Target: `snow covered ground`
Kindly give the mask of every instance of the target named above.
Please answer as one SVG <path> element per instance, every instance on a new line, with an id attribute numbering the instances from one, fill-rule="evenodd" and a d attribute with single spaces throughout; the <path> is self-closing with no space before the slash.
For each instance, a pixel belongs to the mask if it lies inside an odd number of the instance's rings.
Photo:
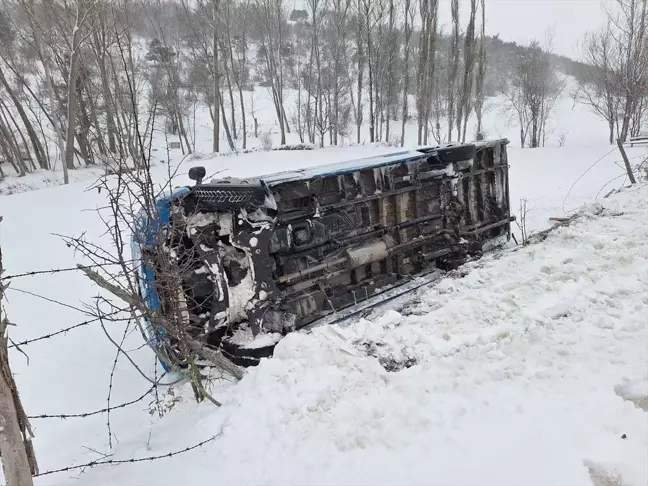
<path id="1" fill-rule="evenodd" d="M 648 189 L 636 187 L 586 206 L 574 224 L 555 231 L 541 244 L 497 252 L 420 291 L 402 308 L 384 309 L 346 324 L 290 335 L 280 343 L 274 359 L 265 361 L 236 385 L 218 384 L 212 391 L 224 406 L 218 410 L 211 404 L 196 405 L 185 387 L 174 390 L 180 400 L 163 419 L 148 413 L 147 400 L 111 414 L 114 450 L 107 449 L 106 415 L 61 421 L 33 419 L 41 471 L 99 459 L 98 451 L 120 460 L 179 450 L 220 433 L 220 437 L 201 448 L 163 461 L 96 468 L 44 476 L 36 484 L 94 484 L 511 484 L 592 484 L 588 467 L 605 478 L 620 473 L 622 486 L 646 484 L 647 413 L 621 397 L 645 402 L 648 364 Z M 24 347 L 31 360 L 12 350 L 11 357 L 28 413 L 81 413 L 105 407 L 115 350 L 95 323 Z M 76 258 L 54 234 L 79 234 L 83 229 L 101 241 L 101 227 L 94 212 L 84 210 L 101 205 L 103 197 L 79 184 L 2 197 L 2 241 L 7 273 L 72 266 Z M 547 227 L 549 216 L 560 216 L 567 189 L 607 148 L 594 149 L 509 150 L 513 198 L 528 197 L 534 209 L 529 215 L 531 228 Z M 18 291 L 34 292 L 79 307 L 98 292 L 81 276 L 73 272 L 15 279 L 8 294 L 13 340 L 20 341 L 63 328 L 89 318 L 81 313 Z M 211 171 L 227 168 L 236 176 L 367 155 L 393 149 L 359 147 L 298 153 L 253 154 L 200 161 Z M 620 172 L 611 155 L 599 163 L 573 189 L 564 209 L 577 208 Z M 112 405 L 137 398 L 150 386 L 121 358 L 114 374 Z M 132 353 L 137 362 L 153 377 L 153 356 L 146 347 Z M 396 372 L 387 372 L 380 362 L 414 365 Z M 141 347 L 141 338 L 134 333 L 125 340 L 128 349 Z M 116 339 L 124 329 L 110 329 Z"/>
<path id="2" fill-rule="evenodd" d="M 250 372 L 239 385 L 218 393 L 225 410 L 213 413 L 184 404 L 167 418 L 162 440 L 168 443 L 176 436 L 197 441 L 207 431 L 223 431 L 216 443 L 189 458 L 177 459 L 160 478 L 156 464 L 90 472 L 82 482 L 125 482 L 135 474 L 150 475 L 166 485 L 180 482 L 222 484 L 545 484 L 591 484 L 588 467 L 611 476 L 620 475 L 623 485 L 646 485 L 646 452 L 648 436 L 646 413 L 618 396 L 615 386 L 645 386 L 648 300 L 648 195 L 645 189 L 589 206 L 575 224 L 555 231 L 543 244 L 490 256 L 431 288 L 420 291 L 405 309 L 383 311 L 343 327 L 319 327 L 309 334 L 295 333 L 280 343 L 275 357 Z M 418 365 L 390 374 L 369 354 L 397 359 L 414 358 Z"/>
<path id="3" fill-rule="evenodd" d="M 521 197 L 529 200 L 528 229 L 535 232 L 550 225 L 548 217 L 581 214 L 573 224 L 556 230 L 542 243 L 499 251 L 418 292 L 408 301 L 337 326 L 315 328 L 309 333 L 294 333 L 281 342 L 274 358 L 249 371 L 240 384 L 214 383 L 213 393 L 224 405 L 195 404 L 185 386 L 176 386 L 167 399 L 172 409 L 162 418 L 148 412 L 152 397 L 110 414 L 113 449 L 108 448 L 107 418 L 104 413 L 83 419 L 32 419 L 41 471 L 90 462 L 108 454 L 116 460 L 163 454 L 188 447 L 220 433 L 219 437 L 196 450 L 164 460 L 59 473 L 37 478 L 37 485 L 86 484 L 357 484 L 592 485 L 592 474 L 600 485 L 647 485 L 648 414 L 633 403 L 646 407 L 648 390 L 648 188 L 636 186 L 604 200 L 601 196 L 627 183 L 617 150 L 591 141 L 605 139 L 605 129 L 591 117 L 573 114 L 566 100 L 559 106 L 560 121 L 573 128 L 565 147 L 519 150 L 509 126 L 492 110 L 488 135 L 512 137 L 509 149 L 511 201 L 515 210 Z M 78 235 L 82 232 L 108 248 L 103 226 L 93 209 L 104 205 L 106 196 L 88 188 L 101 171 L 77 171 L 70 185 L 22 193 L 25 189 L 56 185 L 58 175 L 42 174 L 2 183 L 23 184 L 0 199 L 2 249 L 7 274 L 73 266 L 79 261 L 57 234 Z M 22 347 L 30 361 L 13 348 L 9 355 L 28 415 L 89 412 L 105 407 L 116 351 L 96 322 Z M 83 309 L 99 291 L 77 272 L 14 278 L 7 294 L 12 339 L 17 342 L 54 332 L 89 319 Z M 393 147 L 368 145 L 299 152 L 287 151 L 186 159 L 176 181 L 185 184 L 189 167 L 203 164 L 209 173 L 240 177 L 310 166 L 401 150 Z M 113 375 L 111 405 L 134 400 L 151 386 L 121 357 Z M 127 336 L 124 347 L 149 376 L 154 377 L 154 357 L 136 332 Z M 163 146 L 158 148 L 155 176 L 162 183 L 168 173 Z M 646 148 L 629 149 L 634 164 L 644 158 Z M 123 326 L 107 329 L 116 340 L 122 340 Z M 28 293 L 43 295 L 77 309 L 40 299 Z M 403 369 L 389 373 L 380 363 Z M 181 158 L 172 152 L 172 169 Z"/>

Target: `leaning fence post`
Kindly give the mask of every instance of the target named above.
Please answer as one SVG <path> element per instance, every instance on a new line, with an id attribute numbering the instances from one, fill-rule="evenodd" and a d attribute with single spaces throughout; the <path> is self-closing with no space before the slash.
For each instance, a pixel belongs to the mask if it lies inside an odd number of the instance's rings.
<path id="1" fill-rule="evenodd" d="M 33 448 L 31 442 L 31 430 L 19 398 L 15 382 L 9 367 L 7 341 L 8 341 L 7 330 L 9 322 L 2 312 L 2 302 L 6 285 L 0 278 L 0 457 L 7 486 L 33 486 L 32 474 L 37 474 L 37 467 Z M 0 277 L 3 271 L 2 260 L 2 246 L 0 240 Z"/>
<path id="2" fill-rule="evenodd" d="M 630 179 L 631 184 L 635 184 L 636 182 L 628 157 L 623 146 L 623 143 L 621 139 L 617 139 L 617 143 L 623 159 L 629 179 Z"/>

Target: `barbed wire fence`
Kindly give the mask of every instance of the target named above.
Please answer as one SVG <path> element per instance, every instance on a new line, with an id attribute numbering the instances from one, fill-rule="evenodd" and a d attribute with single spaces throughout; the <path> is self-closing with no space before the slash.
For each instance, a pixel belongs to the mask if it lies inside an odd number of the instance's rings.
<path id="1" fill-rule="evenodd" d="M 217 406 L 221 405 L 202 384 L 205 377 L 196 362 L 220 374 L 220 378 L 239 380 L 242 376 L 241 369 L 201 341 L 199 332 L 192 332 L 185 316 L 186 303 L 179 293 L 184 272 L 188 270 L 169 249 L 168 238 L 183 232 L 182 221 L 174 217 L 168 226 L 161 224 L 161 210 L 157 203 L 161 197 L 169 197 L 173 191 L 173 183 L 184 159 L 172 169 L 167 143 L 167 173 L 162 184 L 156 183 L 151 172 L 152 162 L 153 131 L 158 113 L 158 101 L 150 99 L 144 114 L 137 102 L 137 88 L 128 68 L 128 58 L 121 41 L 121 35 L 117 33 L 116 40 L 126 85 L 125 105 L 133 120 L 132 143 L 128 143 L 124 153 L 95 154 L 105 164 L 106 172 L 89 188 L 105 195 L 106 204 L 94 210 L 105 232 L 106 245 L 83 234 L 75 237 L 57 234 L 68 248 L 89 264 L 56 268 L 39 268 L 0 277 L 0 289 L 8 288 L 25 296 L 69 309 L 84 315 L 84 320 L 44 334 L 17 342 L 5 340 L 5 356 L 10 348 L 28 357 L 31 344 L 53 341 L 90 326 L 99 326 L 115 349 L 109 380 L 105 407 L 88 412 L 70 413 L 41 410 L 29 415 L 22 413 L 23 436 L 30 447 L 28 420 L 80 420 L 99 415 L 105 415 L 108 444 L 112 449 L 111 413 L 134 405 L 152 396 L 152 404 L 160 415 L 164 413 L 159 389 L 184 381 L 190 383 L 196 401 L 207 400 Z M 86 303 L 84 308 L 22 288 L 17 284 L 24 279 L 74 272 L 82 273 L 88 284 L 96 285 L 103 294 L 96 297 L 92 305 Z M 156 363 L 153 379 L 132 359 L 124 344 L 127 334 L 139 330 L 145 343 L 154 344 L 144 328 L 142 321 L 164 334 L 165 342 L 172 343 L 172 353 L 162 353 L 157 345 L 150 346 L 156 357 L 180 378 L 165 381 L 166 372 L 158 376 Z M 86 469 L 101 465 L 112 465 L 159 460 L 194 450 L 216 439 L 217 434 L 197 443 L 165 454 L 116 460 L 102 454 L 102 458 L 83 464 L 63 465 L 51 470 L 39 471 L 34 467 L 22 481 L 8 477 L 8 486 L 31 486 L 33 477 Z M 112 394 L 117 363 L 122 356 L 151 385 L 142 396 L 113 406 Z M 155 270 L 155 290 L 164 300 L 164 311 L 153 310 L 140 290 L 140 264 Z M 123 333 L 119 339 L 113 339 L 105 324 L 124 323 Z M 127 235 L 139 235 L 140 251 L 131 257 Z"/>
<path id="2" fill-rule="evenodd" d="M 115 370 L 120 356 L 128 356 L 129 351 L 123 348 L 125 338 L 133 328 L 133 316 L 129 312 L 129 307 L 118 307 L 111 303 L 111 310 L 107 312 L 89 307 L 83 308 L 34 292 L 24 290 L 16 286 L 21 280 L 73 272 L 85 274 L 87 268 L 99 268 L 114 265 L 113 263 L 63 268 L 40 269 L 6 275 L 2 270 L 2 243 L 0 239 L 0 403 L 2 399 L 3 378 L 11 378 L 11 385 L 3 387 L 9 391 L 14 406 L 11 414 L 20 433 L 5 444 L 23 443 L 24 461 L 18 460 L 0 447 L 0 458 L 3 462 L 5 477 L 8 486 L 21 485 L 33 486 L 33 478 L 78 470 L 83 473 L 88 469 L 103 465 L 120 465 L 161 460 L 190 452 L 216 440 L 220 432 L 194 444 L 172 451 L 154 455 L 124 459 L 111 459 L 109 454 L 102 454 L 102 458 L 81 464 L 71 464 L 44 471 L 38 469 L 32 441 L 34 437 L 30 422 L 45 420 L 73 420 L 105 415 L 109 450 L 113 449 L 111 424 L 110 417 L 112 412 L 130 407 L 151 398 L 147 406 L 149 412 L 163 415 L 164 407 L 160 404 L 164 399 L 163 389 L 188 380 L 185 374 L 177 373 L 177 377 L 170 379 L 167 371 L 159 374 L 155 365 L 155 377 L 149 378 L 143 370 L 138 370 L 152 384 L 140 396 L 117 404 L 112 404 L 112 393 Z M 65 413 L 51 413 L 45 410 L 38 410 L 34 413 L 26 413 L 18 399 L 17 389 L 8 365 L 8 351 L 12 349 L 22 354 L 29 361 L 30 344 L 64 338 L 77 330 L 95 325 L 107 332 L 103 323 L 106 318 L 113 322 L 124 322 L 125 326 L 112 364 L 105 407 L 85 412 Z M 15 342 L 7 333 L 8 326 L 21 326 L 20 322 L 10 323 L 4 311 L 4 300 L 7 291 L 14 291 L 76 311 L 89 317 L 81 321 L 58 330 Z M 3 414 L 0 406 L 0 438 L 10 430 L 6 425 L 9 421 Z"/>

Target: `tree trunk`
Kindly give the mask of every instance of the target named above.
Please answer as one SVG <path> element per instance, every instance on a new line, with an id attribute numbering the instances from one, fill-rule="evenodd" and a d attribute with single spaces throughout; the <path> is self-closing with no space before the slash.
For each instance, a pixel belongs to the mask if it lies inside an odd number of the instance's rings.
<path id="1" fill-rule="evenodd" d="M 94 164 L 93 156 L 88 138 L 91 124 L 86 105 L 86 101 L 83 96 L 84 84 L 82 76 L 79 76 L 76 83 L 77 95 L 77 104 L 79 109 L 80 121 L 80 130 L 77 131 L 76 135 L 79 145 L 79 149 L 82 154 L 86 166 Z M 83 70 L 83 65 L 81 65 L 81 69 Z"/>
<path id="2" fill-rule="evenodd" d="M 234 51 L 229 26 L 227 33 L 230 58 L 230 65 L 236 86 L 238 90 L 241 114 L 242 147 L 245 151 L 247 143 L 247 132 L 245 110 L 243 94 L 243 71 L 245 63 L 245 52 L 243 55 L 243 61 L 240 66 L 238 76 L 235 74 Z M 232 118 L 234 121 L 234 108 L 232 107 Z M 232 106 L 234 104 L 233 98 L 231 98 Z M 236 138 L 236 134 L 234 134 L 234 138 Z"/>
<path id="3" fill-rule="evenodd" d="M 105 156 L 106 154 L 106 147 L 105 143 L 101 124 L 99 122 L 96 105 L 93 99 L 92 94 L 89 87 L 87 82 L 84 87 L 87 99 L 90 116 L 91 121 L 94 126 L 97 133 L 97 142 L 99 146 L 100 155 Z"/>
<path id="4" fill-rule="evenodd" d="M 238 82 L 240 102 L 242 118 L 243 136 L 243 149 L 245 150 L 247 147 L 247 132 L 246 117 L 243 92 L 244 80 L 244 75 L 246 64 L 246 42 L 245 29 L 244 29 L 242 41 L 242 56 L 240 64 L 240 69 Z"/>
<path id="5" fill-rule="evenodd" d="M 233 73 L 233 66 L 231 50 L 229 56 L 223 56 L 223 60 L 225 72 L 225 76 L 227 85 L 230 102 L 230 107 L 231 123 L 230 128 L 233 139 L 236 140 L 237 138 L 236 120 L 235 113 L 235 107 L 231 77 Z"/>
<path id="6" fill-rule="evenodd" d="M 2 306 L 0 305 L 0 458 L 2 462 L 4 475 L 8 486 L 33 486 L 32 475 L 38 473 L 33 448 L 31 444 L 30 428 L 21 404 L 16 385 L 9 366 L 7 343 L 8 339 L 6 334 L 8 321 L 2 314 Z M 2 302 L 4 295 L 2 284 L 0 287 L 0 303 Z M 2 261 L 2 252 L 0 247 L 0 274 L 3 270 Z"/>
<path id="7" fill-rule="evenodd" d="M 0 135 L 3 135 L 0 138 L 0 154 L 4 154 L 6 160 L 11 164 L 13 168 L 15 173 L 20 176 L 24 176 L 25 172 L 21 168 L 15 161 L 15 156 L 13 152 L 13 148 L 8 147 L 7 138 L 4 138 L 6 135 L 3 124 L 0 122 Z M 4 177 L 4 172 L 1 176 Z"/>
<path id="8" fill-rule="evenodd" d="M 424 112 L 425 98 L 426 94 L 425 89 L 425 84 L 427 65 L 427 30 L 429 27 L 427 18 L 428 16 L 428 0 L 422 0 L 421 5 L 421 12 L 422 24 L 419 36 L 419 56 L 417 70 L 416 91 L 417 126 L 417 144 L 421 145 L 423 141 Z"/>
<path id="9" fill-rule="evenodd" d="M 227 140 L 231 151 L 235 151 L 236 149 L 232 136 L 227 120 L 225 113 L 224 104 L 221 97 L 220 109 L 222 117 L 223 125 L 226 135 Z"/>
<path id="10" fill-rule="evenodd" d="M 11 121 L 20 137 L 22 142 L 23 146 L 27 152 L 27 156 L 30 164 L 31 170 L 36 170 L 36 166 L 29 152 L 27 142 L 25 138 L 22 130 L 20 130 L 19 126 L 12 113 L 5 107 L 5 117 L 7 125 L 9 125 L 9 120 Z M 15 139 L 15 136 L 12 134 L 16 147 L 20 147 Z M 4 104 L 0 99 L 0 111 Z M 20 153 L 20 162 L 22 162 L 22 153 Z"/>
<path id="11" fill-rule="evenodd" d="M 429 23 L 427 47 L 428 55 L 428 65 L 426 71 L 426 91 L 427 93 L 425 107 L 425 121 L 424 144 L 428 143 L 430 113 L 432 101 L 432 94 L 434 89 L 434 85 L 436 62 L 436 45 L 438 21 L 438 6 L 439 0 L 431 0 L 430 4 Z"/>
<path id="12" fill-rule="evenodd" d="M 538 124 L 537 115 L 533 113 L 532 124 L 531 144 L 531 148 L 537 148 L 539 144 L 538 135 Z"/>
<path id="13" fill-rule="evenodd" d="M 246 118 L 244 102 L 243 91 L 242 86 L 239 85 L 238 89 L 239 93 L 239 97 L 241 110 L 242 124 L 242 146 L 243 150 L 247 149 L 247 133 Z"/>
<path id="14" fill-rule="evenodd" d="M 620 136 L 620 138 L 624 143 L 627 139 L 629 130 L 630 122 L 630 115 L 628 111 L 625 111 L 624 114 L 622 121 L 621 131 Z M 629 110 L 629 108 L 626 108 L 626 110 Z"/>
<path id="15" fill-rule="evenodd" d="M 4 86 L 12 101 L 26 129 L 34 150 L 35 155 L 40 167 L 44 169 L 49 169 L 49 164 L 45 157 L 45 153 L 36 133 L 23 108 L 20 101 L 7 81 L 1 69 L 0 70 L 0 83 Z"/>
<path id="16" fill-rule="evenodd" d="M 367 48 L 368 70 L 369 109 L 370 123 L 369 129 L 370 135 L 370 143 L 375 142 L 375 130 L 374 97 L 375 82 L 374 77 L 374 73 L 372 67 L 372 50 L 371 33 L 368 24 L 367 26 Z M 366 21 L 369 22 L 368 18 Z"/>
<path id="17" fill-rule="evenodd" d="M 411 34 L 411 26 L 409 23 L 410 13 L 410 6 L 411 0 L 405 0 L 404 13 L 405 11 L 404 28 L 405 41 L 404 50 L 404 68 L 402 112 L 401 135 L 401 147 L 404 147 L 405 137 L 405 130 L 408 113 L 408 101 L 409 79 L 409 50 Z"/>
<path id="18" fill-rule="evenodd" d="M 525 134 L 523 128 L 520 128 L 520 138 L 521 148 L 524 148 L 525 146 Z"/>
<path id="19" fill-rule="evenodd" d="M 65 164 L 65 138 L 63 132 L 62 124 L 60 120 L 60 112 L 59 101 L 55 93 L 52 77 L 48 62 L 42 49 L 42 45 L 36 32 L 32 24 L 33 39 L 40 59 L 43 66 L 47 90 L 50 100 L 54 112 L 51 117 L 45 112 L 53 126 L 56 134 L 60 158 L 64 174 L 64 179 L 67 179 L 67 167 Z"/>
<path id="20" fill-rule="evenodd" d="M 184 138 L 188 153 L 191 154 L 192 152 L 191 146 L 184 124 L 182 115 L 179 111 L 179 109 L 176 110 L 176 111 L 178 127 L 179 129 L 179 133 L 182 138 Z"/>
<path id="21" fill-rule="evenodd" d="M 18 420 L 12 389 L 11 377 L 7 375 L 8 362 L 6 344 L 6 337 L 3 336 L 0 351 L 1 369 L 0 376 L 0 455 L 2 461 L 4 475 L 8 486 L 32 486 L 33 482 L 28 459 Z M 1 323 L 0 329 L 4 328 L 5 324 Z"/>
<path id="22" fill-rule="evenodd" d="M 284 124 L 286 133 L 290 134 L 291 132 L 289 123 L 285 109 L 283 102 L 282 100 L 281 110 L 283 115 Z"/>
<path id="23" fill-rule="evenodd" d="M 356 41 L 358 64 L 357 97 L 356 119 L 357 143 L 360 144 L 361 140 L 361 127 L 363 119 L 362 104 L 363 79 L 364 65 L 363 59 L 364 59 L 362 36 L 362 20 L 358 17 L 358 28 Z M 358 14 L 360 11 L 360 4 L 361 0 L 358 0 Z"/>
<path id="24" fill-rule="evenodd" d="M 77 21 L 74 26 L 72 44 L 72 51 L 70 56 L 67 91 L 67 122 L 65 152 L 65 166 L 69 169 L 74 169 L 74 139 L 76 115 L 76 100 L 77 92 L 76 88 L 77 72 L 79 60 L 79 50 L 81 38 L 80 26 L 78 23 L 78 12 L 77 14 Z M 69 181 L 68 174 L 64 172 L 64 183 L 68 185 Z"/>
<path id="25" fill-rule="evenodd" d="M 105 52 L 97 52 L 96 54 L 99 70 L 106 114 L 108 137 L 108 150 L 112 153 L 116 153 L 116 128 L 113 103 L 106 67 L 105 56 Z M 102 47 L 99 43 L 98 35 L 95 28 L 93 31 L 93 37 L 96 48 L 98 50 Z"/>
<path id="26" fill-rule="evenodd" d="M 213 143 L 212 152 L 219 152 L 220 148 L 220 112 L 219 108 L 220 104 L 220 76 L 218 62 L 218 31 L 217 27 L 218 17 L 218 4 L 219 0 L 212 0 L 212 33 L 213 65 L 213 70 L 214 80 L 213 84 L 214 104 Z"/>
<path id="27" fill-rule="evenodd" d="M 26 173 L 26 169 L 20 155 L 19 149 L 12 141 L 10 128 L 5 126 L 4 121 L 0 117 L 0 134 L 4 140 L 5 150 L 16 171 L 19 176 L 24 176 Z"/>

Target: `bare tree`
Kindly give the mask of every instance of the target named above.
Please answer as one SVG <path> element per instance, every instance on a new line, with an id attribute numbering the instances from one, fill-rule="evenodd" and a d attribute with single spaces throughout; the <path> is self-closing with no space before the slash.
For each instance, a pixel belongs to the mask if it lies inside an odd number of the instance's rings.
<path id="1" fill-rule="evenodd" d="M 116 153 L 118 144 L 122 151 L 121 141 L 118 136 L 117 131 L 115 108 L 114 97 L 112 93 L 108 72 L 108 66 L 107 57 L 113 41 L 113 37 L 106 25 L 108 16 L 104 12 L 100 12 L 96 28 L 92 30 L 91 45 L 99 71 L 101 85 L 101 89 L 104 105 L 106 120 L 108 139 L 108 150 L 113 153 Z"/>
<path id="2" fill-rule="evenodd" d="M 482 137 L 482 119 L 484 111 L 485 100 L 484 85 L 486 75 L 487 55 L 485 29 L 486 16 L 485 13 L 485 0 L 481 0 L 481 11 L 482 15 L 480 37 L 477 58 L 477 71 L 475 87 L 475 112 L 477 120 L 476 134 L 478 138 Z"/>
<path id="3" fill-rule="evenodd" d="M 527 215 L 530 210 L 528 207 L 528 199 L 522 197 L 520 200 L 519 212 L 519 216 L 516 222 L 521 234 L 521 244 L 526 247 L 529 243 L 529 236 L 527 229 Z"/>
<path id="4" fill-rule="evenodd" d="M 93 11 L 92 7 L 85 9 L 80 0 L 77 0 L 75 7 L 75 20 L 72 32 L 71 49 L 69 60 L 67 90 L 67 121 L 65 151 L 64 178 L 66 185 L 69 181 L 68 169 L 74 169 L 74 158 L 75 154 L 74 147 L 74 136 L 76 121 L 76 106 L 78 90 L 77 89 L 77 75 L 79 63 L 81 44 L 87 36 L 82 30 L 86 23 L 90 22 Z"/>
<path id="5" fill-rule="evenodd" d="M 324 17 L 326 6 L 325 0 L 308 0 L 307 7 L 311 21 L 310 25 L 309 68 L 307 74 L 307 83 L 306 88 L 309 96 L 307 101 L 309 108 L 307 112 L 310 118 L 310 107 L 312 103 L 312 113 L 313 129 L 318 132 L 320 148 L 324 146 L 324 137 L 328 129 L 328 111 L 325 106 L 326 99 L 324 95 L 323 78 L 323 56 L 322 52 L 323 48 L 320 34 L 320 30 L 324 23 Z"/>
<path id="6" fill-rule="evenodd" d="M 17 46 L 15 44 L 17 33 L 4 12 L 0 9 L 0 92 L 4 89 L 19 117 L 29 140 L 40 168 L 47 169 L 50 167 L 46 156 L 46 152 L 34 128 L 18 95 L 16 88 L 12 86 L 3 71 L 2 62 L 14 73 L 24 86 L 26 82 L 25 78 L 19 72 L 25 67 L 19 65 L 14 52 Z M 16 127 L 20 134 L 22 134 L 22 127 Z M 28 146 L 25 141 L 24 148 L 28 151 Z"/>
<path id="7" fill-rule="evenodd" d="M 280 129 L 281 141 L 282 145 L 286 143 L 286 132 L 290 129 L 286 125 L 286 116 L 284 104 L 285 88 L 285 70 L 283 57 L 287 50 L 288 32 L 287 21 L 288 17 L 287 10 L 284 0 L 253 0 L 253 18 L 259 38 L 259 47 L 265 62 L 265 66 L 278 122 Z"/>
<path id="8" fill-rule="evenodd" d="M 415 17 L 415 4 L 410 0 L 405 0 L 404 7 L 404 28 L 403 65 L 404 63 L 403 72 L 402 107 L 401 118 L 402 116 L 401 127 L 401 146 L 404 146 L 405 140 L 405 129 L 409 116 L 409 100 L 408 98 L 410 86 L 410 68 L 409 63 L 411 46 L 410 46 L 413 29 L 413 25 Z"/>
<path id="9" fill-rule="evenodd" d="M 362 95 L 364 88 L 363 82 L 365 66 L 365 55 L 363 31 L 364 20 L 363 19 L 362 0 L 357 0 L 356 9 L 356 32 L 355 55 L 357 60 L 356 67 L 357 82 L 356 83 L 356 101 L 353 100 L 354 94 L 353 89 L 351 92 L 352 103 L 356 127 L 357 143 L 361 143 L 361 128 L 364 120 L 363 115 L 363 110 Z"/>
<path id="10" fill-rule="evenodd" d="M 381 120 L 384 119 L 385 133 L 385 141 L 390 142 L 390 123 L 392 116 L 395 111 L 396 100 L 398 96 L 396 81 L 396 72 L 398 69 L 398 56 L 400 40 L 396 28 L 396 17 L 397 13 L 395 7 L 394 0 L 389 0 L 387 32 L 383 42 L 387 44 L 385 50 L 386 54 L 385 59 L 382 64 L 382 76 L 381 76 L 383 88 L 381 97 L 382 101 Z"/>
<path id="11" fill-rule="evenodd" d="M 623 91 L 623 100 L 622 105 L 623 113 L 621 121 L 620 138 L 623 142 L 628 138 L 632 116 L 639 104 L 642 97 L 646 96 L 648 84 L 648 21 L 647 10 L 648 6 L 646 0 L 616 0 L 618 13 L 606 12 L 613 27 L 612 33 L 620 53 L 620 63 L 618 71 L 621 75 L 621 80 Z"/>
<path id="12" fill-rule="evenodd" d="M 227 43 L 227 50 L 229 53 L 229 64 L 231 68 L 231 74 L 238 92 L 241 115 L 242 148 L 247 149 L 246 111 L 245 109 L 243 92 L 247 77 L 247 25 L 245 21 L 245 17 L 249 11 L 248 0 L 237 6 L 233 0 L 226 1 L 225 31 Z M 235 127 L 235 112 L 233 96 L 230 87 L 230 98 L 232 117 L 233 131 Z M 234 138 L 237 138 L 236 133 L 234 133 Z M 236 34 L 232 35 L 233 30 Z"/>
<path id="13" fill-rule="evenodd" d="M 582 45 L 581 56 L 587 67 L 579 78 L 579 84 L 575 95 L 578 100 L 588 106 L 608 123 L 608 140 L 611 145 L 617 136 L 624 141 L 632 131 L 638 132 L 642 123 L 645 101 L 648 96 L 648 75 L 646 64 L 648 57 L 648 41 L 646 0 L 615 0 L 613 6 L 605 11 L 607 20 L 606 26 L 599 31 L 587 33 Z"/>
<path id="14" fill-rule="evenodd" d="M 376 27 L 382 22 L 385 15 L 385 0 L 360 0 L 362 29 L 365 40 L 368 81 L 367 89 L 369 97 L 369 127 L 370 143 L 376 142 L 376 123 L 378 110 L 376 109 L 377 101 L 376 94 L 378 90 L 377 85 L 377 76 L 382 54 L 377 52 L 376 46 L 377 42 L 376 35 Z"/>
<path id="15" fill-rule="evenodd" d="M 337 146 L 339 137 L 345 134 L 348 116 L 349 106 L 346 97 L 350 90 L 350 86 L 346 81 L 347 77 L 342 74 L 345 69 L 345 61 L 348 57 L 348 43 L 347 34 L 349 25 L 348 18 L 352 0 L 331 0 L 332 6 L 332 14 L 329 23 L 330 43 L 329 54 L 332 58 L 332 75 L 328 87 L 333 91 L 331 116 L 332 136 L 332 143 Z"/>
<path id="16" fill-rule="evenodd" d="M 457 118 L 457 134 L 458 140 L 465 142 L 466 132 L 466 128 L 469 116 L 472 110 L 472 103 L 473 85 L 475 62 L 475 29 L 477 5 L 477 0 L 471 0 L 470 18 L 464 38 L 464 70 L 462 87 L 458 105 Z M 463 132 L 462 129 L 462 122 L 463 124 Z"/>
<path id="17" fill-rule="evenodd" d="M 435 74 L 437 29 L 438 23 L 438 0 L 421 0 L 420 7 L 420 12 L 422 23 L 421 30 L 419 36 L 419 58 L 417 76 L 417 98 L 416 103 L 418 118 L 418 144 L 427 144 L 429 130 L 428 125 L 430 117 Z"/>
<path id="18" fill-rule="evenodd" d="M 557 99 L 564 88 L 564 84 L 559 78 L 547 52 L 543 49 L 538 41 L 532 41 L 531 45 L 519 54 L 516 64 L 509 76 L 508 82 L 503 82 L 503 93 L 507 101 L 506 109 L 514 113 L 518 120 L 520 132 L 520 143 L 523 148 L 527 141 L 527 136 L 530 135 L 529 146 L 533 148 L 538 147 L 542 144 L 548 121 Z"/>
<path id="19" fill-rule="evenodd" d="M 221 103 L 220 86 L 220 75 L 218 53 L 219 49 L 218 44 L 219 7 L 220 0 L 212 0 L 212 55 L 213 83 L 214 109 L 213 138 L 213 152 L 219 152 L 220 148 L 220 112 L 219 107 Z"/>
<path id="20" fill-rule="evenodd" d="M 452 136 L 455 120 L 455 115 L 457 111 L 456 102 L 457 95 L 456 84 L 460 61 L 459 52 L 460 31 L 459 16 L 459 0 L 452 0 L 451 4 L 452 24 L 451 44 L 449 63 L 450 64 L 448 81 L 447 108 L 448 132 L 448 141 L 452 141 Z M 461 134 L 458 134 L 458 139 Z"/>

